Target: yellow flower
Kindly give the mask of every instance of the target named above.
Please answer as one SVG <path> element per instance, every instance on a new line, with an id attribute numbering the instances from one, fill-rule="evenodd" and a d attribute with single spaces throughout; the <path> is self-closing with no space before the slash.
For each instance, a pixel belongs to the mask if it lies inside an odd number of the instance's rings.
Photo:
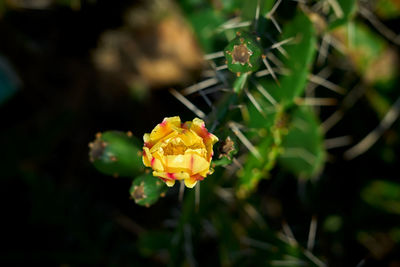
<path id="1" fill-rule="evenodd" d="M 144 165 L 153 169 L 153 175 L 162 179 L 170 187 L 174 185 L 176 180 L 184 180 L 186 187 L 193 188 L 199 180 L 203 180 L 207 175 L 212 173 L 212 169 L 210 169 L 210 165 L 213 154 L 213 145 L 218 141 L 217 137 L 207 131 L 203 120 L 196 118 L 191 122 L 182 123 L 179 116 L 166 118 L 152 130 L 151 134 L 145 133 L 144 138 L 143 157 L 142 157 Z"/>

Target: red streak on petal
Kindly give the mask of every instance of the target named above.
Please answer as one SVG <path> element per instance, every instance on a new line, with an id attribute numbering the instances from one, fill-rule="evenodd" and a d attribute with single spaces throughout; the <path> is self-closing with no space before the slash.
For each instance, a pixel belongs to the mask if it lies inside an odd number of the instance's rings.
<path id="1" fill-rule="evenodd" d="M 141 151 L 143 152 L 143 156 L 146 157 L 147 156 L 145 150 Z"/>
<path id="2" fill-rule="evenodd" d="M 149 142 L 145 142 L 144 145 L 146 147 L 150 149 L 151 149 L 153 145 Z"/>
<path id="3" fill-rule="evenodd" d="M 151 160 L 151 166 L 153 166 L 155 161 L 155 160 L 154 156 Z"/>
<path id="4" fill-rule="evenodd" d="M 190 176 L 196 180 L 200 181 L 204 180 L 204 177 L 198 174 L 192 176 Z"/>
<path id="5" fill-rule="evenodd" d="M 194 159 L 193 155 L 191 155 L 190 163 L 190 167 L 191 173 L 193 171 Z"/>
<path id="6" fill-rule="evenodd" d="M 163 123 L 160 123 L 161 128 L 162 127 L 165 127 L 167 123 L 168 122 L 164 119 L 162 122 Z"/>
<path id="7" fill-rule="evenodd" d="M 173 180 L 176 180 L 176 178 L 174 173 L 167 173 L 167 177 Z"/>

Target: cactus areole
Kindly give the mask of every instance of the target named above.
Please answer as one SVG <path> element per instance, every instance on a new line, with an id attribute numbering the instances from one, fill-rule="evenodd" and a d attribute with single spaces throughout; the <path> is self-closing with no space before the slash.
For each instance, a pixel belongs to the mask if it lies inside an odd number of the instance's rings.
<path id="1" fill-rule="evenodd" d="M 262 54 L 262 48 L 256 36 L 246 32 L 237 32 L 237 37 L 234 39 L 225 47 L 224 52 L 227 63 L 228 69 L 238 75 L 244 73 L 256 71 L 259 67 Z"/>

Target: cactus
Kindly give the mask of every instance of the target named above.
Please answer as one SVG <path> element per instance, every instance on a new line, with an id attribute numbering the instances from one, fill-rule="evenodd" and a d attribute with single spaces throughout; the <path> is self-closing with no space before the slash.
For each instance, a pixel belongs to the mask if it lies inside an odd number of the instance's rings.
<path id="1" fill-rule="evenodd" d="M 237 31 L 237 37 L 234 39 L 225 47 L 224 52 L 227 61 L 227 65 L 229 70 L 235 73 L 239 76 L 243 73 L 252 72 L 256 71 L 259 68 L 261 59 L 262 52 L 262 48 L 259 42 L 259 37 L 252 36 L 250 33 Z"/>
<path id="2" fill-rule="evenodd" d="M 130 189 L 130 195 L 134 200 L 136 204 L 148 207 L 156 202 L 160 197 L 164 197 L 167 189 L 165 185 L 161 180 L 154 177 L 150 174 L 144 174 L 135 178 Z"/>
<path id="3" fill-rule="evenodd" d="M 97 133 L 96 138 L 93 142 L 89 143 L 89 157 L 96 169 L 105 174 L 112 175 L 115 177 L 123 176 L 124 177 L 132 177 L 144 171 L 141 160 L 141 155 L 140 142 L 136 139 L 130 131 L 126 133 L 115 131 L 108 131 L 103 133 Z"/>
<path id="4" fill-rule="evenodd" d="M 171 89 L 171 93 L 191 111 L 206 122 L 207 126 L 220 140 L 211 165 L 216 170 L 203 184 L 201 193 L 188 191 L 182 209 L 182 213 L 172 238 L 171 233 L 159 234 L 174 240 L 175 246 L 170 248 L 171 266 L 182 263 L 180 248 L 188 246 L 185 235 L 198 228 L 201 214 L 211 218 L 222 240 L 227 241 L 220 247 L 221 265 L 246 265 L 232 256 L 243 244 L 238 240 L 243 232 L 251 236 L 251 231 L 240 225 L 236 226 L 233 217 L 243 212 L 253 219 L 260 228 L 267 229 L 264 219 L 250 203 L 260 201 L 257 193 L 261 179 L 279 179 L 271 174 L 275 167 L 280 176 L 293 177 L 302 182 L 317 179 L 323 171 L 327 156 L 325 137 L 339 115 L 351 107 L 354 98 L 348 99 L 347 83 L 333 84 L 322 73 L 328 68 L 337 68 L 339 62 L 330 62 L 327 53 L 340 59 L 344 53 L 350 60 L 354 71 L 368 88 L 365 95 L 380 117 L 384 117 L 390 106 L 387 89 L 393 87 L 396 75 L 395 60 L 387 60 L 394 51 L 386 40 L 375 33 L 362 21 L 355 22 L 357 8 L 356 1 L 335 0 L 331 1 L 295 1 L 285 2 L 287 12 L 283 18 L 279 18 L 278 8 L 283 1 L 222 1 L 217 9 L 208 2 L 181 0 L 180 5 L 192 26 L 211 68 L 207 69 L 207 75 L 200 83 L 181 90 Z M 263 252 L 258 253 L 250 263 L 262 259 L 265 266 L 276 260 L 286 259 L 288 265 L 326 265 L 300 245 L 291 235 L 289 226 L 284 222 L 285 238 L 280 238 L 268 231 L 259 237 L 273 244 L 265 245 L 270 261 L 265 261 Z M 157 201 L 165 189 L 160 187 L 156 179 L 147 174 L 135 178 L 131 188 L 131 194 L 137 204 L 149 206 Z M 339 102 L 343 105 L 324 122 L 320 121 L 320 106 L 335 105 Z M 196 98 L 202 97 L 211 108 L 210 112 L 205 112 L 191 102 Z M 223 205 L 216 205 L 215 192 L 223 200 L 237 204 L 229 206 L 232 210 L 230 214 Z M 194 207 L 200 196 L 206 196 L 204 201 L 197 214 Z M 397 214 L 398 208 L 389 209 L 385 199 L 379 205 Z M 390 63 L 389 72 L 374 66 L 386 63 Z M 119 167 L 106 171 L 98 166 L 94 165 L 103 172 L 114 174 Z M 141 244 L 147 244 L 146 239 L 154 236 L 141 236 Z M 327 39 L 333 47 L 331 52 L 326 46 Z M 167 178 L 176 179 L 169 172 L 165 171 Z M 327 90 L 315 90 L 316 86 L 326 87 Z M 182 123 L 179 134 L 187 130 Z M 363 196 L 367 202 L 372 203 L 365 192 Z M 223 191 L 227 183 L 231 191 Z M 147 158 L 148 166 L 154 165 Z M 256 227 L 249 222 L 251 230 Z M 163 137 L 156 140 L 163 142 Z"/>

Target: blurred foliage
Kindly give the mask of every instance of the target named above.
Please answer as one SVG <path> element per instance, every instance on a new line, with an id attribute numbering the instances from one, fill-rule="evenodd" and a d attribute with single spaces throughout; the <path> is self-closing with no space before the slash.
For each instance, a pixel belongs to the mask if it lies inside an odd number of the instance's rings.
<path id="1" fill-rule="evenodd" d="M 400 264 L 400 184 L 398 169 L 400 145 L 398 116 L 399 48 L 397 25 L 400 21 L 400 8 L 397 0 L 358 0 L 290 1 L 250 0 L 107 1 L 56 0 L 32 1 L 0 0 L 0 111 L 1 117 L 0 146 L 2 154 L 0 182 L 4 219 L 2 239 L 7 246 L 0 254 L 1 265 L 24 265 L 194 266 L 396 266 Z M 173 86 L 194 106 L 205 113 L 206 128 L 219 137 L 212 164 L 216 171 L 194 189 L 183 191 L 176 186 L 168 190 L 162 181 L 143 168 L 141 157 L 142 135 L 165 117 L 180 115 L 184 121 L 193 119 L 193 107 L 167 93 Z M 233 59 L 238 40 L 237 31 L 246 32 L 246 38 L 260 43 L 260 68 L 240 68 L 240 75 L 229 71 L 224 55 L 227 46 Z"/>

